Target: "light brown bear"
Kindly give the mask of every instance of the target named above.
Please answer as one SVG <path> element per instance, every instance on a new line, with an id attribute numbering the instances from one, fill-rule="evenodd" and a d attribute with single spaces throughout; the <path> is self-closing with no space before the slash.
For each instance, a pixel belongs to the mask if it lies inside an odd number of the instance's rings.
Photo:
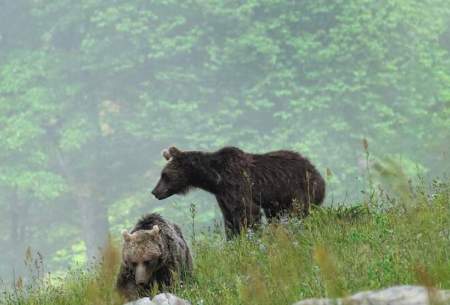
<path id="1" fill-rule="evenodd" d="M 192 258 L 187 244 L 179 227 L 175 224 L 170 223 L 165 220 L 158 214 L 150 214 L 143 217 L 130 232 L 124 230 L 123 235 L 124 241 L 122 255 L 122 262 L 118 276 L 116 285 L 119 292 L 127 301 L 129 301 L 148 296 L 150 291 L 157 286 L 158 290 L 164 288 L 169 291 L 174 281 L 176 275 L 182 282 L 192 271 Z"/>

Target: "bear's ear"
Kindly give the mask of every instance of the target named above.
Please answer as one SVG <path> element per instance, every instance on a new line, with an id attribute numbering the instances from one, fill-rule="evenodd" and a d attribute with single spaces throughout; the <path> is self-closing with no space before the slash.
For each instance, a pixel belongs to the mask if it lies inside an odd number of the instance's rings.
<path id="1" fill-rule="evenodd" d="M 167 161 L 171 161 L 170 160 L 172 157 L 169 151 L 167 150 L 169 149 L 165 149 L 162 151 L 162 155 Z"/>
<path id="2" fill-rule="evenodd" d="M 128 242 L 130 241 L 132 237 L 127 230 L 123 230 L 122 233 L 124 240 L 124 241 Z"/>
<path id="3" fill-rule="evenodd" d="M 169 148 L 168 151 L 171 157 L 176 157 L 181 155 L 182 153 L 179 149 L 173 146 Z"/>
<path id="4" fill-rule="evenodd" d="M 159 236 L 160 230 L 159 226 L 158 225 L 154 225 L 151 230 L 143 230 L 143 235 L 144 233 L 145 238 L 154 238 Z"/>
<path id="5" fill-rule="evenodd" d="M 151 231 L 149 232 L 152 232 L 153 235 L 156 235 L 160 233 L 160 229 L 158 225 L 154 225 Z"/>

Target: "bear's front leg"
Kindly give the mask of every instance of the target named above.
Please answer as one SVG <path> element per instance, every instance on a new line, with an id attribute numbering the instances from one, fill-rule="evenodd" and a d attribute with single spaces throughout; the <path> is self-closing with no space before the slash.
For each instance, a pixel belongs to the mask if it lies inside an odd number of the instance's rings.
<path id="1" fill-rule="evenodd" d="M 127 302 L 136 300 L 140 298 L 139 289 L 135 283 L 134 275 L 130 269 L 123 265 L 121 265 L 119 273 L 117 278 L 116 287 L 119 293 Z"/>
<path id="2" fill-rule="evenodd" d="M 238 215 L 230 213 L 227 217 L 224 213 L 224 218 L 225 232 L 227 240 L 231 240 L 234 237 L 240 234 L 241 230 L 241 222 L 240 224 L 241 219 L 240 215 Z"/>
<path id="3" fill-rule="evenodd" d="M 229 195 L 231 193 L 227 193 L 221 196 L 215 195 L 218 202 L 223 215 L 226 236 L 227 240 L 229 240 L 236 236 L 240 234 L 241 230 L 245 224 L 245 219 L 244 206 L 242 201 Z"/>

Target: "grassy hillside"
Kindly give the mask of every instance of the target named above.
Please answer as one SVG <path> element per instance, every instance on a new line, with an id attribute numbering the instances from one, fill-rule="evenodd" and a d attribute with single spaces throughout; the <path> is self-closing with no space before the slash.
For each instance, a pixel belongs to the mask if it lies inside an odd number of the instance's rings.
<path id="1" fill-rule="evenodd" d="M 195 274 L 192 280 L 183 287 L 176 286 L 175 293 L 181 297 L 188 299 L 194 304 L 241 304 L 274 305 L 289 304 L 307 297 L 326 296 L 341 296 L 361 290 L 379 288 L 397 284 L 423 284 L 450 289 L 450 189 L 448 184 L 439 184 L 430 192 L 419 191 L 401 196 L 396 200 L 387 198 L 375 200 L 354 208 L 326 208 L 314 210 L 305 221 L 291 220 L 286 224 L 268 225 L 260 233 L 243 236 L 229 243 L 213 234 L 205 233 L 197 235 L 192 245 L 195 258 Z M 37 305 L 88 304 L 119 304 L 123 303 L 113 291 L 114 275 L 120 256 L 117 247 L 111 246 L 105 253 L 104 264 L 90 271 L 71 271 L 63 280 L 52 278 L 28 285 L 18 282 L 15 289 L 4 294 L 0 299 L 0 304 L 33 304 Z"/>

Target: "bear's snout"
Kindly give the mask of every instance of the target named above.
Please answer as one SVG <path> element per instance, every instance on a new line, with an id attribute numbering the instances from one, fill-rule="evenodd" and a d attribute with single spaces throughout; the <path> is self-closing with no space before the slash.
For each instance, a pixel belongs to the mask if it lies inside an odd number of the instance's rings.
<path id="1" fill-rule="evenodd" d="M 151 192 L 154 197 L 158 199 L 158 192 L 157 194 L 156 189 L 153 189 Z"/>
<path id="2" fill-rule="evenodd" d="M 160 184 L 162 183 L 158 183 L 156 187 L 151 192 L 154 196 L 156 198 L 159 200 L 165 199 L 165 198 L 169 197 L 169 193 L 168 189 L 164 187 L 164 186 Z"/>
<path id="3" fill-rule="evenodd" d="M 158 191 L 156 187 L 151 193 L 155 196 L 154 197 L 158 199 L 159 200 L 166 198 L 164 196 L 164 192 Z"/>
<path id="4" fill-rule="evenodd" d="M 148 283 L 150 276 L 149 272 L 143 264 L 138 264 L 135 271 L 135 280 L 137 285 L 145 285 Z"/>

